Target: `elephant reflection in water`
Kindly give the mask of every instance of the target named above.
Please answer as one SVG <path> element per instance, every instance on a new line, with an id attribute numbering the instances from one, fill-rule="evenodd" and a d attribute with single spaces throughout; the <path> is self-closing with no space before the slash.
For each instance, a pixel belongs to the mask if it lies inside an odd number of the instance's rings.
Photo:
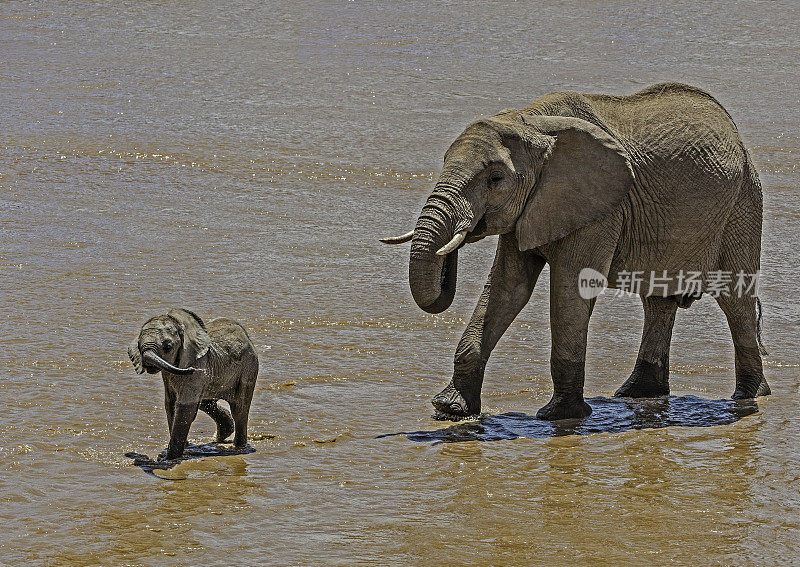
<path id="1" fill-rule="evenodd" d="M 762 190 L 755 168 L 729 114 L 711 95 L 693 86 L 664 82 L 627 97 L 567 92 L 545 95 L 522 110 L 508 110 L 471 124 L 446 151 L 442 172 L 412 232 L 382 241 L 393 244 L 411 241 L 409 280 L 414 301 L 424 310 L 434 314 L 449 308 L 455 294 L 458 248 L 491 235 L 500 235 L 495 260 L 481 297 L 455 352 L 453 380 L 431 401 L 438 412 L 455 420 L 480 413 L 485 364 L 497 342 L 528 301 L 545 263 L 550 265 L 551 371 L 554 390 L 552 398 L 536 415 L 545 420 L 586 417 L 592 410 L 583 398 L 587 328 L 597 298 L 583 295 L 577 283 L 581 270 L 592 269 L 617 287 L 618 273 L 658 274 L 667 284 L 654 290 L 641 289 L 645 326 L 634 371 L 615 395 L 629 398 L 668 395 L 669 348 L 676 311 L 709 290 L 710 274 L 759 274 L 762 215 Z M 754 294 L 729 290 L 715 297 L 728 321 L 735 349 L 736 398 L 751 398 L 771 393 L 763 375 Z M 682 275 L 690 272 L 703 275 L 690 293 L 682 288 Z"/>

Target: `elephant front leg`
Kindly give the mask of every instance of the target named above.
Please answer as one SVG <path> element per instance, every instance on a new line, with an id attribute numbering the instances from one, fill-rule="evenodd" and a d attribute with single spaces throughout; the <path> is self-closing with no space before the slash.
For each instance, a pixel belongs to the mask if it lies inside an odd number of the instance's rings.
<path id="1" fill-rule="evenodd" d="M 593 411 L 583 398 L 588 324 L 596 299 L 585 299 L 580 296 L 578 286 L 578 271 L 551 268 L 550 316 L 552 341 L 551 358 L 551 373 L 554 389 L 552 399 L 537 412 L 537 418 L 547 420 L 555 420 L 587 417 Z"/>
<path id="2" fill-rule="evenodd" d="M 470 321 L 460 341 L 454 357 L 454 371 L 452 379 L 445 389 L 432 399 L 432 404 L 440 417 L 453 420 L 479 415 L 481 410 L 481 401 L 480 397 L 485 367 L 491 352 L 504 332 L 528 301 L 545 262 L 543 258 L 532 254 L 519 252 L 515 235 L 511 233 L 500 236 L 495 260 L 487 282 Z"/>
<path id="3" fill-rule="evenodd" d="M 669 394 L 669 354 L 671 339 L 679 297 L 646 297 L 642 296 L 644 311 L 644 323 L 641 344 L 633 372 L 627 380 L 615 393 L 614 397 L 648 397 L 665 396 Z"/>
<path id="4" fill-rule="evenodd" d="M 190 427 L 196 416 L 198 410 L 199 402 L 194 403 L 175 403 L 169 443 L 165 457 L 168 460 L 173 460 L 181 457 L 185 447 Z"/>
<path id="5" fill-rule="evenodd" d="M 168 429 L 171 433 L 172 429 L 175 407 L 175 396 L 171 393 L 169 388 L 165 386 L 165 396 L 164 401 L 165 409 L 168 425 Z"/>

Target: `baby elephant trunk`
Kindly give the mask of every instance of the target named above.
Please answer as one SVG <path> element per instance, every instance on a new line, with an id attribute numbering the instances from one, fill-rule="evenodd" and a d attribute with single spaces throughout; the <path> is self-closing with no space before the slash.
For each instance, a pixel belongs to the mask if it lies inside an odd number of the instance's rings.
<path id="1" fill-rule="evenodd" d="M 144 363 L 176 375 L 185 375 L 192 374 L 196 370 L 192 367 L 182 369 L 174 366 L 161 358 L 153 350 L 146 350 L 142 355 L 142 359 Z"/>

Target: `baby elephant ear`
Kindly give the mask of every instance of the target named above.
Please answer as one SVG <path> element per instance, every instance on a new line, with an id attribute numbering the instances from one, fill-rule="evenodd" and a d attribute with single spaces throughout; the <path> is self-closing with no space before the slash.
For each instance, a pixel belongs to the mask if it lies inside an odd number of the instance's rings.
<path id="1" fill-rule="evenodd" d="M 183 309 L 172 309 L 166 314 L 171 318 L 176 321 L 181 329 L 183 336 L 183 341 L 179 367 L 184 368 L 194 365 L 196 361 L 206 355 L 210 346 L 211 342 L 201 318 L 191 311 Z"/>
<path id="2" fill-rule="evenodd" d="M 520 250 L 529 250 L 557 240 L 613 212 L 627 196 L 634 183 L 634 175 L 627 152 L 618 141 L 599 127 L 587 121 L 571 117 L 523 115 L 523 122 L 554 139 L 551 149 L 544 159 L 540 176 L 516 225 L 516 233 Z"/>
<path id="3" fill-rule="evenodd" d="M 128 349 L 128 355 L 138 375 L 144 373 L 144 370 L 142 366 L 141 354 L 139 350 L 139 338 L 138 336 L 129 343 Z"/>

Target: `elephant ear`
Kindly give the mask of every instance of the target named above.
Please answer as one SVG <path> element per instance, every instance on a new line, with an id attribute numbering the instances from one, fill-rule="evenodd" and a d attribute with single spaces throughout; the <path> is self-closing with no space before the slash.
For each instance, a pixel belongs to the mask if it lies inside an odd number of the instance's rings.
<path id="1" fill-rule="evenodd" d="M 211 345 L 211 341 L 209 336 L 206 331 L 205 325 L 200 317 L 191 311 L 183 309 L 172 309 L 166 314 L 177 322 L 182 333 L 182 348 L 179 365 L 182 369 L 194 365 L 196 361 L 206 355 Z"/>
<path id="2" fill-rule="evenodd" d="M 539 178 L 516 224 L 516 233 L 520 250 L 529 250 L 557 240 L 613 212 L 627 196 L 634 183 L 634 174 L 626 151 L 619 142 L 599 127 L 587 121 L 571 117 L 522 115 L 522 121 L 556 140 L 544 160 Z"/>
<path id="3" fill-rule="evenodd" d="M 141 354 L 139 348 L 139 338 L 138 336 L 129 343 L 128 349 L 128 354 L 137 374 L 143 374 L 144 370 L 142 364 Z"/>

